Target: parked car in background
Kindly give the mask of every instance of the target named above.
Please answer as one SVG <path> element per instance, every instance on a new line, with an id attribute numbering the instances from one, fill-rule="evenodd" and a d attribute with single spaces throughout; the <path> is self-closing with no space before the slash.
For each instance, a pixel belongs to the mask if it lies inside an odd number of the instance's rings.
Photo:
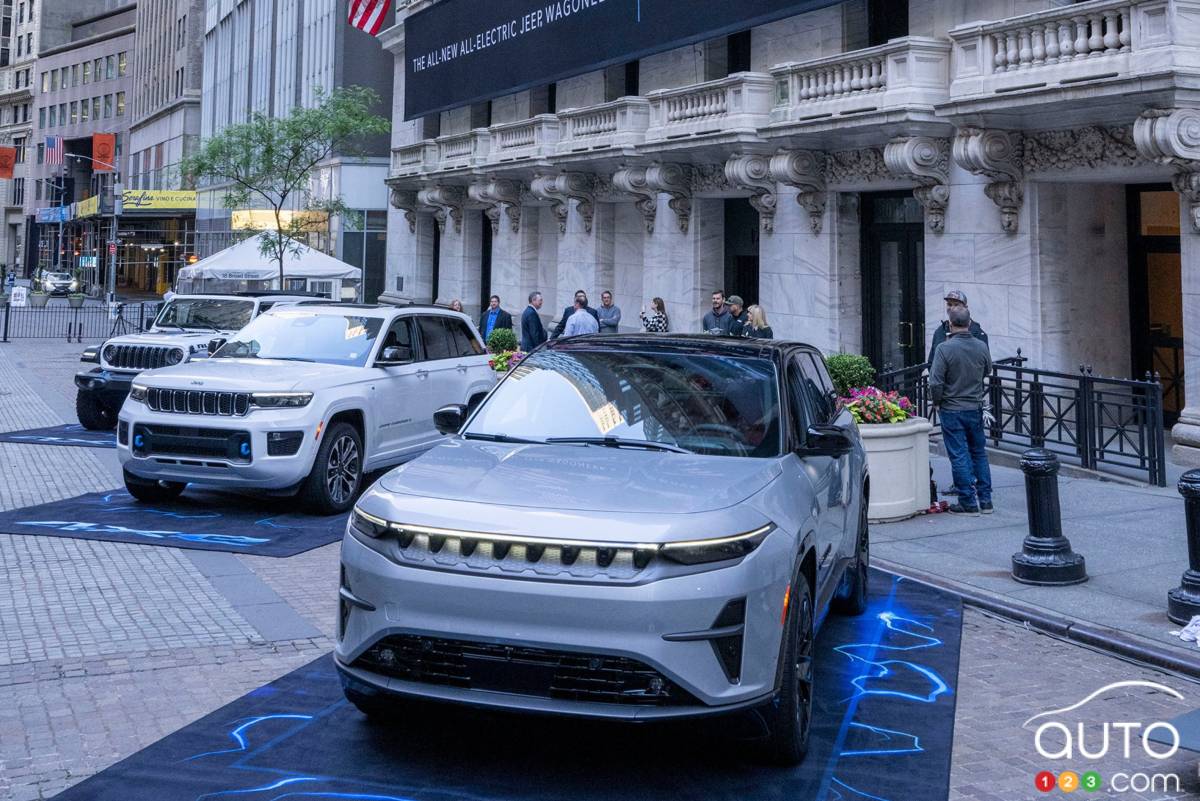
<path id="1" fill-rule="evenodd" d="M 397 698 L 414 697 L 489 707 L 625 720 L 665 719 L 739 712 L 757 716 L 769 731 L 760 748 L 773 761 L 792 765 L 804 757 L 812 712 L 814 636 L 828 606 L 855 615 L 866 606 L 869 557 L 867 464 L 856 426 L 848 413 L 839 409 L 820 352 L 803 344 L 697 336 L 607 335 L 549 342 L 515 367 L 472 415 L 462 404 L 437 411 L 438 428 L 457 435 L 375 483 L 357 502 L 343 541 L 336 662 L 347 698 L 367 715 L 387 715 Z"/>
<path id="2" fill-rule="evenodd" d="M 313 296 L 302 293 L 264 292 L 230 295 L 176 295 L 164 305 L 147 331 L 113 337 L 99 346 L 86 348 L 80 361 L 100 365 L 80 372 L 74 377 L 77 388 L 76 411 L 79 423 L 89 430 L 112 430 L 116 425 L 117 415 L 135 377 L 143 370 L 178 364 L 207 356 L 209 343 L 214 338 L 224 338 L 241 329 L 255 317 L 278 304 L 311 301 Z"/>
<path id="3" fill-rule="evenodd" d="M 83 291 L 82 284 L 68 272 L 41 271 L 32 285 L 33 290 L 39 290 L 47 294 L 64 296 L 73 293 Z"/>
<path id="4" fill-rule="evenodd" d="M 298 495 L 312 512 L 326 514 L 347 511 L 355 501 L 366 473 L 400 464 L 432 446 L 443 437 L 433 423 L 434 410 L 450 402 L 476 406 L 497 382 L 483 343 L 465 315 L 436 307 L 309 303 L 273 309 L 253 321 L 207 358 L 138 375 L 119 415 L 117 442 L 127 490 L 141 501 L 160 502 L 178 495 L 189 483 Z"/>

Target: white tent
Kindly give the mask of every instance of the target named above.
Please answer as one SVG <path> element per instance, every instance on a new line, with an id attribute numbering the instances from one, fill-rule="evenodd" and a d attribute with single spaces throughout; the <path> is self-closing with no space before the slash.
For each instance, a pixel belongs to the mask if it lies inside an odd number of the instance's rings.
<path id="1" fill-rule="evenodd" d="M 263 234 L 258 234 L 177 271 L 177 281 L 277 281 L 279 274 L 278 263 L 261 253 L 260 244 Z M 302 244 L 297 253 L 286 253 L 284 260 L 284 279 L 314 279 L 359 281 L 362 270 Z"/>

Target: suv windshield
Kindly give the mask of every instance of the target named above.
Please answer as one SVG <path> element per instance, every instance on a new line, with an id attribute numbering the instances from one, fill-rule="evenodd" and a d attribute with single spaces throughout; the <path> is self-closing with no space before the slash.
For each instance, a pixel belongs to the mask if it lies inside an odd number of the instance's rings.
<path id="1" fill-rule="evenodd" d="M 483 405 L 463 433 L 466 437 L 531 440 L 590 439 L 599 444 L 625 445 L 638 441 L 664 444 L 696 453 L 748 457 L 777 457 L 781 451 L 778 380 L 774 365 L 768 359 L 685 353 L 673 353 L 554 350 L 535 353 L 521 362 Z"/>
<path id="2" fill-rule="evenodd" d="M 203 298 L 172 298 L 160 313 L 155 323 L 158 327 L 179 327 L 187 329 L 196 329 L 230 331 L 238 331 L 250 322 L 254 307 L 254 301 L 235 299 Z"/>
<path id="3" fill-rule="evenodd" d="M 296 309 L 262 314 L 219 349 L 213 357 L 256 358 L 307 361 L 353 366 L 364 366 L 380 331 L 384 320 L 374 317 L 320 313 Z"/>

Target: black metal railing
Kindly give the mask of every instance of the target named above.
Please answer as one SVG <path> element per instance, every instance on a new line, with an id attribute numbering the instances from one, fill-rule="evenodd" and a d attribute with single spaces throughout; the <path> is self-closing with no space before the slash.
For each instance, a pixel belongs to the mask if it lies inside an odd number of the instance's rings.
<path id="1" fill-rule="evenodd" d="M 6 305 L 0 308 L 0 342 L 29 338 L 62 338 L 69 342 L 81 342 L 85 339 L 100 340 L 119 335 L 144 331 L 151 326 L 161 307 L 159 302 L 124 303 L 111 306 L 100 303 L 85 304 L 78 307 L 52 301 L 43 307 Z"/>
<path id="2" fill-rule="evenodd" d="M 1157 375 L 1147 374 L 1144 381 L 1093 376 L 1091 367 L 1082 367 L 1077 375 L 1026 367 L 1024 358 L 1020 356 L 994 362 L 987 388 L 993 422 L 988 433 L 993 444 L 1045 448 L 1063 456 L 1074 457 L 1085 469 L 1144 472 L 1150 484 L 1166 486 L 1163 408 L 1163 388 Z M 915 404 L 917 412 L 937 424 L 937 414 L 929 390 L 928 363 L 880 374 L 876 382 L 882 389 L 898 391 Z"/>

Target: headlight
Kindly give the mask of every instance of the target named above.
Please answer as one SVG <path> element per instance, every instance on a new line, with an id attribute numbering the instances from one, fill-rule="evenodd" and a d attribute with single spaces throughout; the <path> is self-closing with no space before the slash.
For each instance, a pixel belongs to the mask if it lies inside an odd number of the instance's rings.
<path id="1" fill-rule="evenodd" d="M 115 361 L 117 354 L 117 347 L 114 345 L 109 345 L 103 348 L 103 356 L 105 361 L 111 364 Z"/>
<path id="2" fill-rule="evenodd" d="M 131 386 L 129 398 L 135 401 L 144 403 L 146 400 L 148 392 L 148 388 L 147 386 L 134 383 Z"/>
<path id="3" fill-rule="evenodd" d="M 726 537 L 665 543 L 660 550 L 661 556 L 676 562 L 688 565 L 737 559 L 750 553 L 759 546 L 774 527 L 769 524 L 753 531 Z"/>
<path id="4" fill-rule="evenodd" d="M 78 289 L 79 284 L 77 280 L 72 280 L 70 283 L 70 289 L 74 290 Z"/>
<path id="5" fill-rule="evenodd" d="M 312 401 L 313 393 L 309 392 L 278 392 L 274 393 L 252 393 L 251 397 L 253 405 L 264 408 L 290 408 L 307 406 Z"/>
<path id="6" fill-rule="evenodd" d="M 373 538 L 380 538 L 390 530 L 387 521 L 361 511 L 356 507 L 352 514 L 350 523 L 354 530 L 366 536 Z"/>
<path id="7" fill-rule="evenodd" d="M 176 365 L 182 362 L 185 356 L 184 350 L 177 348 L 169 350 L 166 355 L 165 360 L 167 365 Z"/>

